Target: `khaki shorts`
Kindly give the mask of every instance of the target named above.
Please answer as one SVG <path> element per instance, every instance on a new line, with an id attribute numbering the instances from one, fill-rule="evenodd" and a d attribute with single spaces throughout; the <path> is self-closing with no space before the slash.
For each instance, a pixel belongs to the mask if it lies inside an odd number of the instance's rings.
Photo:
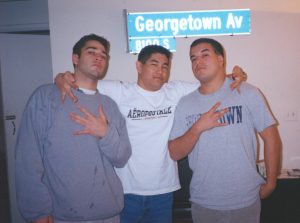
<path id="1" fill-rule="evenodd" d="M 191 208 L 193 221 L 195 223 L 260 223 L 260 219 L 261 203 L 259 198 L 255 203 L 247 207 L 239 209 L 231 210 L 216 210 L 205 208 L 197 204 L 193 203 Z"/>

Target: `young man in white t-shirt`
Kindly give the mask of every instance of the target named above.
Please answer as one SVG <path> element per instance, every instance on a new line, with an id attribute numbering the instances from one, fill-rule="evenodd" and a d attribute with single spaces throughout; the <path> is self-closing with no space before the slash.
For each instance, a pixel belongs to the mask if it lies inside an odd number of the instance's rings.
<path id="1" fill-rule="evenodd" d="M 116 171 L 122 182 L 125 195 L 125 205 L 121 215 L 121 222 L 124 223 L 172 223 L 172 214 L 173 192 L 180 188 L 177 166 L 177 163 L 170 158 L 167 146 L 169 134 L 173 123 L 175 108 L 180 98 L 185 95 L 196 89 L 199 84 L 176 81 L 168 82 L 170 71 L 170 67 L 172 56 L 171 52 L 161 46 L 151 45 L 142 49 L 138 56 L 136 67 L 138 74 L 138 78 L 137 83 L 126 83 L 119 81 L 102 81 L 98 84 L 100 92 L 106 94 L 116 101 L 122 114 L 126 119 L 126 123 L 130 140 L 132 147 L 132 155 L 125 167 L 116 169 Z M 76 83 L 71 73 L 57 75 L 56 82 L 62 91 L 63 97 L 67 94 L 76 101 L 76 99 L 72 93 L 71 86 L 76 88 Z M 235 76 L 237 77 L 234 86 L 246 78 L 241 69 L 237 68 Z M 89 125 L 88 120 L 83 118 L 87 127 Z"/>

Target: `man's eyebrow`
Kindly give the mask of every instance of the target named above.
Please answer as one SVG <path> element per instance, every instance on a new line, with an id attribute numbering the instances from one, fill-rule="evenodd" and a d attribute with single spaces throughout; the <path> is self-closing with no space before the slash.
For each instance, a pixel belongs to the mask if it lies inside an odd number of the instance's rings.
<path id="1" fill-rule="evenodd" d="M 206 48 L 200 51 L 202 53 L 210 50 Z"/>
<path id="2" fill-rule="evenodd" d="M 160 63 L 160 61 L 156 59 L 150 59 L 150 61 L 148 62 L 155 63 Z M 169 62 L 164 62 L 166 63 L 162 63 L 165 65 L 169 66 Z"/>
<path id="3" fill-rule="evenodd" d="M 90 46 L 91 47 L 87 47 L 85 50 L 93 49 L 94 50 L 98 50 L 104 54 L 108 55 L 106 54 L 108 53 L 104 50 L 99 50 L 98 48 Z"/>
<path id="4" fill-rule="evenodd" d="M 207 48 L 203 48 L 205 49 L 200 50 L 200 53 L 204 53 L 209 51 L 209 49 Z M 194 55 L 193 53 L 191 56 L 190 54 L 190 59 L 192 59 L 196 57 L 195 53 Z"/>
<path id="5" fill-rule="evenodd" d="M 87 47 L 85 48 L 86 50 L 91 49 L 96 49 L 94 50 L 98 49 L 95 47 L 89 46 L 91 47 Z"/>
<path id="6" fill-rule="evenodd" d="M 159 61 L 155 59 L 150 59 L 149 63 L 150 62 L 159 63 Z"/>

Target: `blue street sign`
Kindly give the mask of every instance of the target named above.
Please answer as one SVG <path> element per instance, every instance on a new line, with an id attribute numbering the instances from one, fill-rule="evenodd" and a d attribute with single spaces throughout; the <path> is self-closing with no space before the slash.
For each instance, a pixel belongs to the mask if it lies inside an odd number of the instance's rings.
<path id="1" fill-rule="evenodd" d="M 145 41 L 151 42 L 152 41 L 159 42 L 159 44 L 163 44 L 166 40 L 170 41 L 176 37 L 189 37 L 200 36 L 223 35 L 237 35 L 250 34 L 250 9 L 233 9 L 231 10 L 189 11 L 167 12 L 156 12 L 134 13 L 127 13 L 127 21 L 128 43 L 130 52 L 135 52 L 141 44 L 143 47 Z M 171 44 L 173 44 L 174 40 Z"/>
<path id="2" fill-rule="evenodd" d="M 129 40 L 129 52 L 132 53 L 139 53 L 141 49 L 148 45 L 160 45 L 168 49 L 172 52 L 175 52 L 176 50 L 176 42 L 175 38 L 135 38 Z"/>

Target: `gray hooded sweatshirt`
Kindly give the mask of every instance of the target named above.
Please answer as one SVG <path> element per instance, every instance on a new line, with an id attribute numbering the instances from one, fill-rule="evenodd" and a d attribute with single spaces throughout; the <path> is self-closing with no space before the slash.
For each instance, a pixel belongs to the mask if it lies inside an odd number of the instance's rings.
<path id="1" fill-rule="evenodd" d="M 35 220 L 51 214 L 56 219 L 68 221 L 101 220 L 118 215 L 123 207 L 123 191 L 121 183 L 113 168 L 123 167 L 131 155 L 131 148 L 127 132 L 125 120 L 122 116 L 115 102 L 110 98 L 102 94 L 88 95 L 78 91 L 73 91 L 78 98 L 78 103 L 73 103 L 68 97 L 63 104 L 60 99 L 60 93 L 54 84 L 40 86 L 31 96 L 24 111 L 18 135 L 16 146 L 16 179 L 17 199 L 21 213 L 27 221 Z M 107 133 L 103 138 L 87 135 L 73 135 L 75 131 L 82 130 L 84 127 L 72 121 L 68 115 L 72 112 L 85 116 L 77 108 L 78 104 L 86 108 L 95 115 L 99 115 L 98 108 L 102 105 L 109 125 Z"/>

